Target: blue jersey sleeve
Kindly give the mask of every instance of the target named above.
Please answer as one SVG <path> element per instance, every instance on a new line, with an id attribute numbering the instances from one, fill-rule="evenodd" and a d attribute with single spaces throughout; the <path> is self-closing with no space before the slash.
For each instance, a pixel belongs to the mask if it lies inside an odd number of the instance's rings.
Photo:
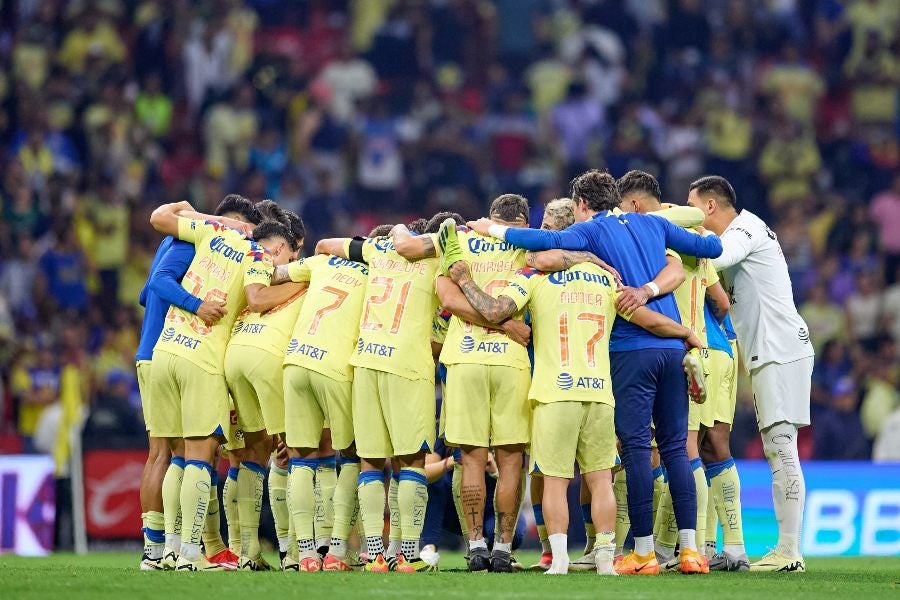
<path id="1" fill-rule="evenodd" d="M 584 224 L 576 224 L 562 231 L 551 231 L 526 228 L 510 228 L 506 230 L 505 240 L 515 246 L 532 251 L 540 251 L 554 249 L 574 250 L 578 251 L 585 250 L 590 250 L 589 239 L 584 232 Z"/>
<path id="2" fill-rule="evenodd" d="M 180 284 L 194 257 L 194 245 L 183 241 L 175 241 L 160 261 L 158 267 L 148 281 L 149 288 L 160 297 L 163 301 L 194 313 L 198 310 L 202 300 L 188 293 Z"/>
<path id="3" fill-rule="evenodd" d="M 662 225 L 665 236 L 666 247 L 681 253 L 700 258 L 718 258 L 722 252 L 722 242 L 716 235 L 703 236 L 686 230 L 661 217 L 650 215 L 649 216 L 658 220 Z"/>

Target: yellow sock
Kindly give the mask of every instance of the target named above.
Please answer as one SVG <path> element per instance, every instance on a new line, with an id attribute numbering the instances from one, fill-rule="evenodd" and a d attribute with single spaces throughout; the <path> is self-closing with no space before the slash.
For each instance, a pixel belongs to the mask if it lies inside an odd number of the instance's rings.
<path id="1" fill-rule="evenodd" d="M 184 528 L 181 549 L 181 555 L 188 560 L 195 561 L 200 559 L 200 546 L 210 499 L 211 474 L 212 468 L 207 462 L 196 460 L 188 460 L 185 467 L 180 497 L 182 514 L 187 516 L 183 524 Z"/>
<path id="2" fill-rule="evenodd" d="M 656 543 L 668 549 L 674 549 L 678 540 L 678 531 L 673 508 L 671 494 L 667 491 L 660 500 L 657 516 L 657 523 L 659 530 L 656 536 Z"/>
<path id="3" fill-rule="evenodd" d="M 291 516 L 287 501 L 287 489 L 288 471 L 273 465 L 270 469 L 268 478 L 269 500 L 274 522 L 276 536 L 280 552 L 287 552 L 290 544 L 289 532 Z"/>
<path id="4" fill-rule="evenodd" d="M 335 466 L 335 456 L 320 458 L 315 479 L 315 497 L 316 501 L 315 536 L 317 547 L 328 546 L 332 535 L 334 516 L 333 496 L 337 482 L 337 472 Z"/>
<path id="5" fill-rule="evenodd" d="M 156 511 L 149 511 L 142 514 L 142 520 L 145 550 L 151 558 L 156 559 L 162 556 L 164 544 L 165 523 L 163 513 Z"/>
<path id="6" fill-rule="evenodd" d="M 317 459 L 310 459 L 292 458 L 288 480 L 291 518 L 294 528 L 294 534 L 298 542 L 298 549 L 301 554 L 309 556 L 315 553 L 314 528 L 315 511 L 316 507 L 314 487 L 314 482 Z"/>
<path id="7" fill-rule="evenodd" d="M 744 542 L 742 523 L 742 516 L 740 494 L 740 480 L 736 466 L 732 465 L 710 479 L 710 490 L 713 494 L 717 513 L 723 532 L 723 546 L 743 546 Z"/>
<path id="8" fill-rule="evenodd" d="M 592 521 L 585 519 L 584 528 L 585 526 L 586 544 L 584 554 L 588 554 L 593 548 L 595 544 L 597 535 L 596 529 Z M 591 515 L 590 510 L 592 505 L 588 504 L 581 505 L 583 517 L 590 517 Z"/>
<path id="9" fill-rule="evenodd" d="M 452 496 L 458 519 L 460 523 L 461 534 L 464 540 L 468 540 L 468 532 L 467 525 L 461 500 L 461 487 L 463 468 L 461 464 L 455 462 L 452 477 Z"/>
<path id="10" fill-rule="evenodd" d="M 609 531 L 604 532 L 597 532 L 596 536 L 595 543 L 592 549 L 599 548 L 605 546 L 614 545 L 615 537 L 615 532 Z"/>
<path id="11" fill-rule="evenodd" d="M 360 468 L 360 463 L 358 459 L 342 458 L 341 466 L 333 496 L 334 522 L 328 551 L 337 558 L 342 558 L 346 556 L 347 543 L 352 527 L 352 523 L 357 503 L 357 485 Z"/>
<path id="12" fill-rule="evenodd" d="M 369 555 L 369 560 L 374 560 L 379 553 L 384 554 L 383 537 L 385 497 L 381 471 L 364 471 L 359 474 L 357 491 L 359 502 L 360 514 L 367 551 Z"/>
<path id="13" fill-rule="evenodd" d="M 388 538 L 389 544 L 387 551 L 387 556 L 391 557 L 400 551 L 401 529 L 401 520 L 398 499 L 399 482 L 398 475 L 396 477 L 392 474 L 390 481 L 388 492 L 388 505 L 390 517 L 389 521 L 390 525 Z"/>
<path id="14" fill-rule="evenodd" d="M 711 486 L 708 490 L 708 495 L 706 517 L 706 555 L 711 558 L 716 552 L 717 531 L 718 523 L 718 515 L 716 510 L 714 494 Z"/>
<path id="15" fill-rule="evenodd" d="M 241 463 L 237 479 L 237 503 L 241 540 L 241 556 L 257 560 L 261 553 L 258 534 L 262 503 L 265 473 L 265 468 L 254 462 L 246 461 Z"/>
<path id="16" fill-rule="evenodd" d="M 696 547 L 702 552 L 704 551 L 706 538 L 706 514 L 708 499 L 708 485 L 702 463 L 699 458 L 692 461 L 693 475 L 695 480 L 697 513 L 696 524 Z"/>
<path id="17" fill-rule="evenodd" d="M 214 556 L 226 548 L 226 547 L 221 535 L 221 524 L 220 507 L 218 498 L 217 477 L 215 472 L 211 480 L 209 503 L 204 529 L 202 537 L 205 553 L 209 557 Z"/>
<path id="18" fill-rule="evenodd" d="M 237 503 L 237 478 L 239 467 L 230 467 L 223 489 L 223 506 L 226 519 L 228 535 L 228 547 L 236 554 L 240 555 L 241 550 L 240 537 L 240 530 Z"/>
<path id="19" fill-rule="evenodd" d="M 623 547 L 630 525 L 630 519 L 628 511 L 627 498 L 626 477 L 624 469 L 615 474 L 613 489 L 616 500 L 617 509 L 616 516 L 615 539 L 616 547 L 615 554 L 620 556 L 623 552 Z"/>
<path id="20" fill-rule="evenodd" d="M 663 494 L 668 492 L 668 484 L 666 480 L 665 472 L 661 467 L 659 467 L 653 471 L 654 476 L 653 487 L 654 485 L 653 506 L 653 514 L 656 515 L 660 500 Z M 624 477 L 624 469 L 622 472 Z"/>
<path id="21" fill-rule="evenodd" d="M 163 480 L 162 493 L 164 516 L 164 529 L 166 537 L 166 545 L 179 552 L 182 527 L 181 508 L 181 490 L 184 473 L 185 462 L 183 457 L 173 456 Z"/>
<path id="22" fill-rule="evenodd" d="M 424 469 L 420 468 L 403 468 L 400 473 L 400 479 L 398 483 L 398 503 L 400 515 L 401 551 L 408 560 L 419 559 L 419 541 L 424 524 L 424 517 L 428 499 L 427 482 Z"/>

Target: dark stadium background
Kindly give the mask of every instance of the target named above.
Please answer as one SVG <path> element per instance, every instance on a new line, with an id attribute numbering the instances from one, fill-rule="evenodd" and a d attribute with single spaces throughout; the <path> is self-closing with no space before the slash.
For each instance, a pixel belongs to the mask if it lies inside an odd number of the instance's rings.
<path id="1" fill-rule="evenodd" d="M 893 0 L 406 0 L 88 1 L 19 0 L 0 5 L 0 454 L 47 452 L 55 459 L 61 530 L 67 527 L 71 448 L 81 442 L 95 463 L 116 465 L 145 443 L 133 363 L 141 316 L 136 301 L 159 237 L 149 227 L 148 213 L 159 203 L 186 199 L 207 212 L 228 192 L 274 200 L 302 214 L 309 231 L 307 250 L 322 236 L 363 234 L 377 223 L 407 221 L 448 209 L 476 218 L 498 192 L 518 192 L 530 199 L 532 223 L 539 223 L 545 202 L 565 194 L 568 178 L 588 167 L 608 168 L 616 177 L 635 167 L 658 175 L 668 202 L 685 203 L 688 182 L 705 173 L 724 175 L 733 183 L 742 204 L 773 224 L 788 261 L 796 297 L 818 353 L 813 384 L 813 426 L 802 431 L 801 456 L 825 460 L 871 460 L 898 458 L 896 424 L 900 416 L 900 357 L 900 145 L 900 3 Z M 735 457 L 762 457 L 747 381 L 741 381 L 733 441 Z M 86 464 L 102 479 L 114 467 Z M 81 440 L 67 434 L 87 417 Z"/>

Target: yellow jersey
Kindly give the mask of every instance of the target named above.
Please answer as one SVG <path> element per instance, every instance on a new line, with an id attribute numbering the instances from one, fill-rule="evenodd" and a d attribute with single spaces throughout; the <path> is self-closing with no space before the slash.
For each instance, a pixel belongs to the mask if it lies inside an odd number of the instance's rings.
<path id="1" fill-rule="evenodd" d="M 707 337 L 704 312 L 705 295 L 706 289 L 719 281 L 718 275 L 712 265 L 712 261 L 678 253 L 685 272 L 685 281 L 673 292 L 677 305 L 682 325 L 692 330 L 706 347 Z"/>
<path id="2" fill-rule="evenodd" d="M 433 380 L 435 371 L 429 335 L 438 304 L 435 292 L 435 281 L 440 265 L 438 258 L 430 258 L 411 263 L 396 252 L 393 242 L 387 238 L 373 238 L 363 242 L 362 256 L 369 270 L 364 303 L 359 324 L 359 335 L 356 349 L 351 358 L 351 365 L 391 373 L 412 380 L 424 379 Z M 434 247 L 438 248 L 436 234 L 424 234 L 431 236 Z"/>
<path id="3" fill-rule="evenodd" d="M 532 320 L 532 337 L 535 349 L 535 364 L 529 396 L 531 400 L 543 403 L 562 401 L 598 402 L 614 406 L 609 357 L 609 335 L 617 313 L 615 307 L 617 293 L 613 275 L 591 263 L 580 263 L 558 273 L 546 273 L 530 268 L 520 269 L 500 295 L 509 297 L 521 311 L 527 304 Z"/>
<path id="4" fill-rule="evenodd" d="M 173 305 L 167 313 L 163 330 L 154 348 L 182 357 L 213 374 L 223 374 L 225 352 L 234 323 L 246 304 L 244 287 L 254 284 L 269 285 L 274 266 L 268 251 L 236 230 L 229 228 L 216 221 L 207 221 L 178 218 L 178 238 L 195 244 L 196 254 L 182 281 L 182 286 L 192 295 L 207 301 L 223 302 L 228 313 L 213 326 L 208 326 L 196 315 Z"/>
<path id="5" fill-rule="evenodd" d="M 450 321 L 453 315 L 441 307 L 439 307 L 432 321 L 432 325 L 431 342 L 437 344 L 443 345 L 446 339 Z"/>
<path id="6" fill-rule="evenodd" d="M 233 328 L 229 345 L 238 346 L 245 346 L 263 350 L 273 355 L 280 360 L 283 356 L 304 301 L 307 290 L 304 289 L 282 303 L 263 313 L 255 313 L 245 309 L 239 316 Z"/>
<path id="7" fill-rule="evenodd" d="M 509 339 L 506 334 L 495 329 L 487 329 L 464 321 L 454 316 L 451 320 L 440 357 L 442 364 L 475 364 L 508 366 L 523 369 L 530 369 L 530 362 L 525 348 Z M 464 227 L 457 227 L 457 235 L 465 260 L 469 263 L 473 281 L 490 296 L 497 297 L 517 271 L 525 266 L 525 251 L 502 241 L 480 235 Z"/>
<path id="8" fill-rule="evenodd" d="M 353 370 L 350 364 L 350 356 L 356 348 L 359 332 L 359 317 L 364 300 L 369 271 L 365 265 L 353 261 L 330 255 L 318 255 L 290 263 L 288 270 L 291 280 L 297 282 L 309 281 L 306 299 L 295 323 L 286 348 L 282 352 L 285 365 L 299 365 L 338 381 L 352 381 Z"/>

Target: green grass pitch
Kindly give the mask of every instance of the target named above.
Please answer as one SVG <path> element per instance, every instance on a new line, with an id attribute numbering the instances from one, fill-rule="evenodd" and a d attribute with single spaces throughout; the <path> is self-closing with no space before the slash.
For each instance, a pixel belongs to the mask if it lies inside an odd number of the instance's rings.
<path id="1" fill-rule="evenodd" d="M 86 556 L 59 554 L 46 558 L 0 557 L 0 597 L 19 600 L 26 598 L 95 599 L 198 599 L 247 600 L 287 598 L 357 598 L 361 600 L 380 598 L 429 598 L 465 600 L 619 598 L 627 600 L 670 598 L 770 598 L 853 598 L 860 600 L 900 597 L 900 558 L 821 558 L 807 560 L 808 572 L 800 574 L 722 573 L 690 577 L 672 574 L 649 577 L 602 578 L 590 573 L 573 573 L 561 578 L 535 573 L 501 574 L 467 574 L 461 553 L 441 554 L 442 573 L 403 574 L 335 573 L 185 573 L 165 572 L 143 573 L 136 570 L 140 554 L 112 553 L 93 553 Z M 518 558 L 526 565 L 536 561 L 537 554 L 521 553 Z M 266 556 L 275 565 L 275 556 Z"/>

